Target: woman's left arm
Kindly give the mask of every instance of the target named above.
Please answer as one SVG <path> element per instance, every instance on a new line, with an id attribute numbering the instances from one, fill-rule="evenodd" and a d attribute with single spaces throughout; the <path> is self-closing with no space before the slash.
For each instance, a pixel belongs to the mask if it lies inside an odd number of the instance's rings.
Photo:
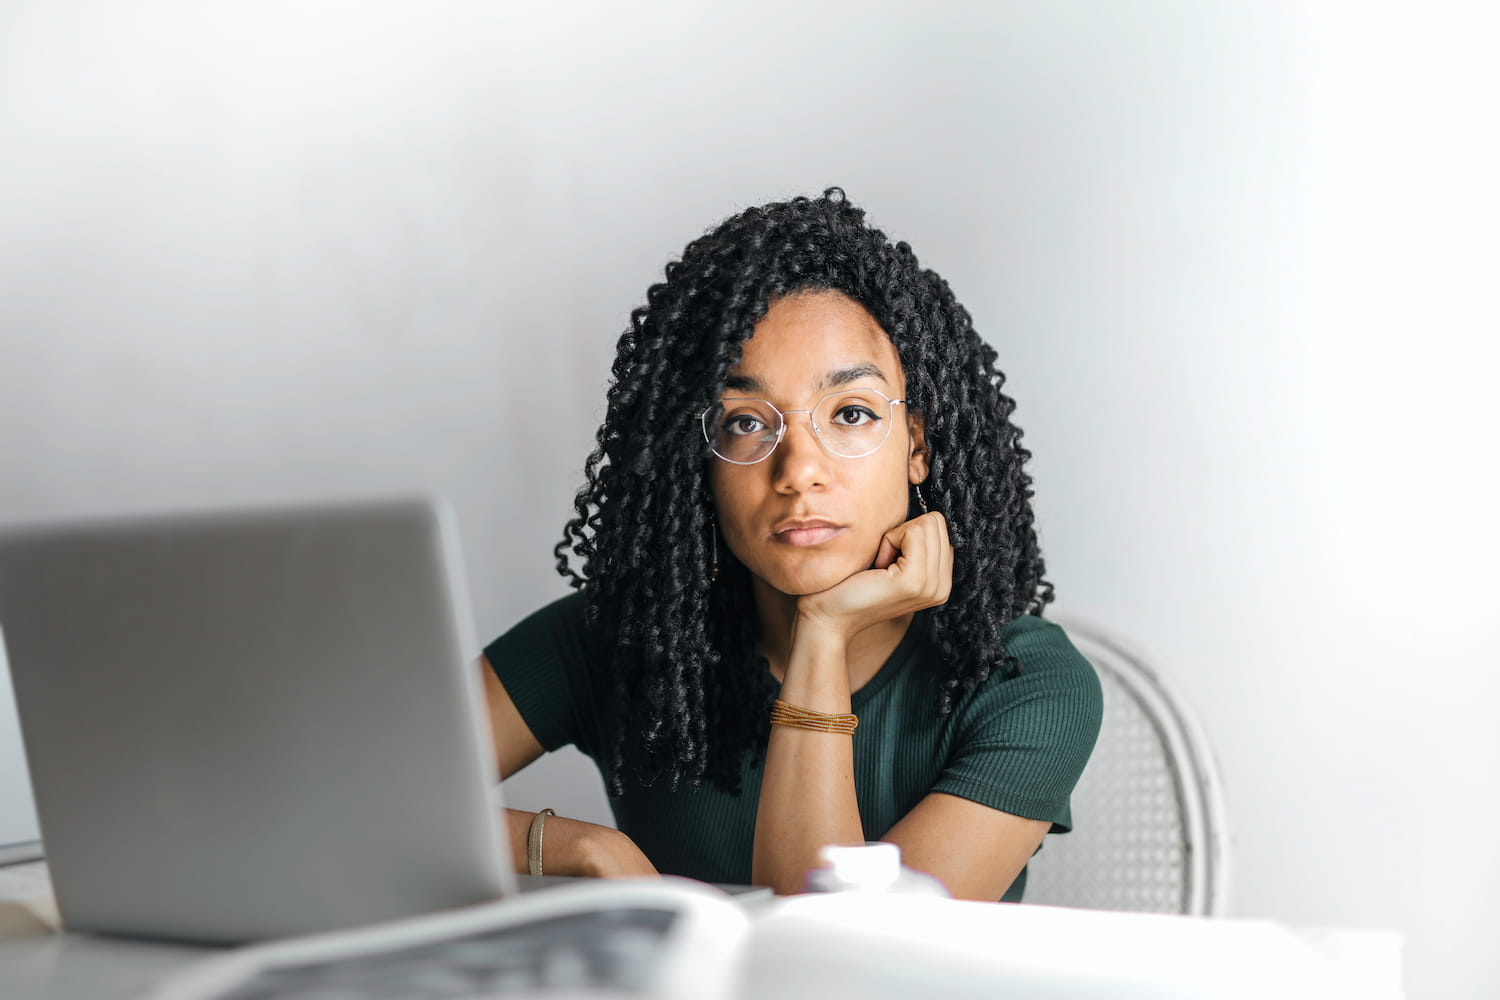
<path id="1" fill-rule="evenodd" d="M 851 638 L 871 625 L 946 602 L 951 587 L 952 552 L 943 515 L 934 512 L 901 524 L 886 535 L 872 571 L 857 574 L 829 591 L 801 599 L 780 698 L 792 704 L 826 714 L 847 714 L 852 702 L 846 649 Z M 773 726 L 767 749 L 755 831 L 752 880 L 783 893 L 802 891 L 806 872 L 819 864 L 818 851 L 825 844 L 865 841 L 855 793 L 852 739 L 847 735 Z M 1048 821 L 1023 818 L 948 794 L 930 793 L 884 837 L 902 846 L 905 863 L 936 876 L 958 897 L 996 900 L 1006 891 L 1050 827 Z"/>
<path id="2" fill-rule="evenodd" d="M 756 819 L 751 880 L 783 894 L 803 891 L 806 871 L 819 865 L 818 851 L 825 844 L 865 841 L 855 793 L 851 736 L 772 725 L 767 748 Z M 780 695 L 789 704 L 827 714 L 840 715 L 850 712 L 851 695 L 845 654 L 846 641 L 834 632 L 808 628 L 799 620 Z"/>
<path id="3" fill-rule="evenodd" d="M 1028 819 L 949 794 L 935 792 L 927 795 L 882 838 L 901 845 L 903 864 L 938 877 L 956 898 L 992 901 L 1000 899 L 1035 852 L 1052 825 L 1049 820 Z"/>
<path id="4" fill-rule="evenodd" d="M 807 870 L 819 866 L 819 849 L 826 844 L 865 841 L 855 793 L 852 738 L 846 735 L 773 726 L 766 757 L 755 830 L 752 880 L 782 893 L 802 892 Z M 882 838 L 901 845 L 904 864 L 937 877 L 956 898 L 995 901 L 1008 889 L 1051 827 L 1050 821 L 1028 819 L 952 795 L 935 792 L 927 795 Z M 840 645 L 827 640 L 796 643 L 781 694 L 785 701 L 829 714 L 850 712 L 849 682 Z"/>

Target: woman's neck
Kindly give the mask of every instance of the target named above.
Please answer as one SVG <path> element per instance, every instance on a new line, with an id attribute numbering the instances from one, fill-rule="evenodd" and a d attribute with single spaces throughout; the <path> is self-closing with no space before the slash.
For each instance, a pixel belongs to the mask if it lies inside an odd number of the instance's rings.
<path id="1" fill-rule="evenodd" d="M 752 592 L 759 621 L 758 652 L 767 659 L 772 674 L 779 683 L 783 681 L 794 643 L 797 614 L 797 597 L 783 594 L 756 578 L 751 577 Z M 872 626 L 855 635 L 847 644 L 846 659 L 851 693 L 859 690 L 877 674 L 904 637 L 915 616 L 908 614 Z"/>

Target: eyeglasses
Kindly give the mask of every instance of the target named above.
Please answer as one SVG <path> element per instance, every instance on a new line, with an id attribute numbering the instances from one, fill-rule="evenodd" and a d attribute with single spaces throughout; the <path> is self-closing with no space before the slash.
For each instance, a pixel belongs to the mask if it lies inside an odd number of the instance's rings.
<path id="1" fill-rule="evenodd" d="M 870 455 L 881 447 L 889 435 L 894 407 L 905 404 L 906 400 L 892 400 L 874 388 L 849 388 L 825 395 L 811 409 L 781 411 L 768 401 L 750 398 L 725 398 L 704 410 L 700 417 L 705 439 L 719 459 L 738 465 L 756 464 L 770 456 L 785 435 L 787 415 L 799 412 L 808 413 L 815 437 L 830 454 L 844 458 L 860 458 Z"/>

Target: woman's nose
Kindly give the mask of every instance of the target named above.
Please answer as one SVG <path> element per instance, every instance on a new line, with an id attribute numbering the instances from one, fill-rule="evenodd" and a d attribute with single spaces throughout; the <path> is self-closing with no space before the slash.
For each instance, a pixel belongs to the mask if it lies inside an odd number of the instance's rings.
<path id="1" fill-rule="evenodd" d="M 774 463 L 773 485 L 780 492 L 802 492 L 827 483 L 829 476 L 829 456 L 818 439 L 809 414 L 803 410 L 784 415 L 785 429 L 781 439 L 769 460 Z"/>

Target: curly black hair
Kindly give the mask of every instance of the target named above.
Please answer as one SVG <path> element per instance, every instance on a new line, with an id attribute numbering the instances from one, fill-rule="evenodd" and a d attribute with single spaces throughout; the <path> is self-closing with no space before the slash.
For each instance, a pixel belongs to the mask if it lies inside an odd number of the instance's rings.
<path id="1" fill-rule="evenodd" d="M 922 268 L 910 247 L 871 226 L 837 187 L 816 198 L 801 197 L 744 210 L 690 243 L 647 294 L 618 343 L 604 420 L 556 555 L 559 572 L 586 592 L 585 619 L 612 651 L 613 718 L 606 777 L 611 795 L 624 794 L 627 770 L 639 780 L 698 786 L 706 779 L 737 792 L 746 753 L 757 767 L 762 761 L 774 684 L 756 651 L 756 622 L 748 572 L 720 545 L 723 569 L 710 580 L 711 544 L 705 445 L 696 416 L 720 391 L 756 324 L 777 298 L 813 290 L 836 290 L 864 306 L 893 340 L 906 375 L 909 409 L 923 415 L 930 470 L 925 496 L 948 520 L 955 553 L 950 600 L 921 617 L 949 672 L 938 684 L 941 715 L 997 668 L 1011 673 L 1020 667 L 1004 648 L 1001 629 L 1018 614 L 1041 614 L 1052 598 L 1035 532 L 1027 460 L 994 350 L 975 333 L 970 316 L 938 273 Z"/>

